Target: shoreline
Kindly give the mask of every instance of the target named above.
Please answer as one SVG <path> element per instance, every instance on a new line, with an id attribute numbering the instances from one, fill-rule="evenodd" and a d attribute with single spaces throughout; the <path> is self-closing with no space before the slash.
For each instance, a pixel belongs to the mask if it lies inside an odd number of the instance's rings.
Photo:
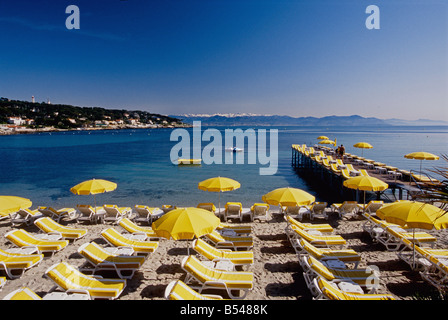
<path id="1" fill-rule="evenodd" d="M 70 132 L 95 131 L 108 130 L 106 131 L 113 130 L 124 130 L 147 129 L 156 129 L 179 128 L 189 128 L 193 126 L 186 124 L 180 125 L 150 125 L 142 127 L 143 126 L 129 126 L 117 127 L 85 128 L 61 129 L 47 127 L 34 129 L 28 128 L 21 130 L 3 130 L 0 126 L 0 136 L 18 135 L 25 134 L 47 133 L 58 132 Z"/>

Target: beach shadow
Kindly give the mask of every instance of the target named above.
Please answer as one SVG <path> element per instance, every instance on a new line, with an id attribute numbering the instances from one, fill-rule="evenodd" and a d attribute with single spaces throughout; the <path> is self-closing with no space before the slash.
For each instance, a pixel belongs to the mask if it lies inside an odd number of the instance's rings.
<path id="1" fill-rule="evenodd" d="M 184 273 L 183 269 L 181 268 L 180 264 L 163 264 L 158 268 L 156 269 L 156 273 L 159 274 L 169 274 L 173 275 L 179 273 Z"/>
<path id="2" fill-rule="evenodd" d="M 362 237 L 363 231 L 354 231 L 356 232 L 344 233 L 340 233 L 340 234 L 344 239 L 349 240 L 353 239 L 358 240 Z"/>
<path id="3" fill-rule="evenodd" d="M 140 294 L 141 297 L 144 298 L 150 298 L 148 299 L 155 298 L 163 298 L 164 296 L 165 290 L 167 285 L 163 285 L 159 284 L 161 285 L 149 285 L 142 290 Z"/>
<path id="4" fill-rule="evenodd" d="M 105 239 L 101 238 L 96 238 L 94 239 L 93 239 L 89 242 L 95 242 L 96 244 L 109 246 L 109 244 Z"/>
<path id="5" fill-rule="evenodd" d="M 260 248 L 260 252 L 264 254 L 283 254 L 294 253 L 294 252 L 293 248 L 289 245 L 289 242 L 285 241 L 282 246 L 278 246 L 262 247 Z"/>
<path id="6" fill-rule="evenodd" d="M 312 296 L 303 278 L 302 274 L 298 273 L 292 274 L 293 282 L 287 284 L 283 283 L 269 283 L 265 288 L 266 296 L 277 297 L 296 297 L 297 299 L 308 300 L 312 300 Z"/>
<path id="7" fill-rule="evenodd" d="M 189 251 L 187 247 L 183 248 L 172 248 L 166 251 L 168 255 L 177 256 L 181 256 L 196 255 L 196 253 L 190 246 Z"/>
<path id="8" fill-rule="evenodd" d="M 367 264 L 370 265 L 374 265 L 378 267 L 380 271 L 402 271 L 406 272 L 409 271 L 409 265 L 408 265 L 404 262 L 398 259 L 394 260 L 382 261 L 373 261 Z"/>
<path id="9" fill-rule="evenodd" d="M 408 283 L 391 283 L 385 284 L 390 293 L 399 297 L 407 298 L 420 299 L 425 299 L 429 298 L 434 299 L 440 299 L 440 296 L 437 290 L 426 282 L 421 280 L 416 279 Z"/>
<path id="10" fill-rule="evenodd" d="M 273 273 L 279 272 L 284 273 L 295 273 L 301 271 L 302 269 L 299 263 L 300 262 L 291 261 L 284 263 L 266 263 L 264 266 L 265 269 L 270 272 Z"/>
<path id="11" fill-rule="evenodd" d="M 83 259 L 83 257 L 80 253 L 76 252 L 75 252 L 71 254 L 70 254 L 68 258 L 71 259 Z"/>
<path id="12" fill-rule="evenodd" d="M 274 235 L 256 235 L 257 238 L 263 241 L 278 241 L 285 240 L 286 238 L 286 234 L 278 234 Z"/>

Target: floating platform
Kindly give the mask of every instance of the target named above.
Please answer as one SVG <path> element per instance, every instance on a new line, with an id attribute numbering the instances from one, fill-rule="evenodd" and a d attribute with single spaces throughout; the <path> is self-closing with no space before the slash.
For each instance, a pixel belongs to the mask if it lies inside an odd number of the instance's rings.
<path id="1" fill-rule="evenodd" d="M 202 163 L 202 159 L 178 159 L 178 165 L 201 165 Z"/>

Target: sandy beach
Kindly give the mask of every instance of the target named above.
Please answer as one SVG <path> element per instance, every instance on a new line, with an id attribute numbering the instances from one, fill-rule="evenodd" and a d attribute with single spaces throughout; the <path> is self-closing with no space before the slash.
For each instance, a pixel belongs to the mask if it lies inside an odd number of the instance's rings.
<path id="1" fill-rule="evenodd" d="M 253 271 L 255 279 L 254 289 L 248 293 L 246 300 L 311 300 L 312 296 L 305 284 L 298 258 L 290 244 L 285 232 L 286 222 L 281 214 L 271 213 L 267 222 L 242 222 L 251 225 L 254 244 L 255 263 L 247 269 Z M 356 250 L 363 258 L 359 267 L 376 264 L 381 273 L 381 283 L 378 293 L 391 293 L 398 299 L 408 300 L 417 297 L 435 296 L 435 289 L 422 279 L 418 272 L 413 272 L 408 265 L 397 257 L 396 253 L 387 251 L 382 244 L 374 243 L 368 234 L 362 231 L 363 219 L 340 219 L 333 215 L 327 220 L 313 220 L 314 223 L 330 223 L 335 229 L 335 233 L 347 239 L 347 247 Z M 159 247 L 147 260 L 143 266 L 127 283 L 127 287 L 119 298 L 121 300 L 164 300 L 164 292 L 167 285 L 173 280 L 184 279 L 185 273 L 180 266 L 181 260 L 187 255 L 187 242 L 161 239 Z M 81 266 L 86 260 L 76 252 L 78 248 L 83 243 L 94 241 L 102 245 L 108 245 L 100 236 L 101 231 L 108 228 L 110 224 L 96 224 L 78 223 L 74 220 L 67 220 L 60 223 L 69 226 L 87 228 L 89 233 L 83 238 L 71 243 L 64 249 L 53 256 L 45 259 L 38 265 L 28 270 L 21 278 L 7 281 L 0 294 L 1 300 L 9 293 L 24 286 L 28 287 L 42 297 L 55 285 L 52 281 L 44 277 L 45 269 L 61 261 L 66 261 L 75 266 Z M 438 238 L 436 248 L 448 248 L 447 233 L 443 231 L 428 231 Z M 0 222 L 0 231 L 3 235 L 12 228 L 9 219 Z M 0 247 L 4 249 L 15 247 L 3 236 L 0 240 Z M 30 232 L 39 232 L 38 228 L 34 226 L 24 228 Z M 124 231 L 120 226 L 114 226 L 117 230 Z"/>

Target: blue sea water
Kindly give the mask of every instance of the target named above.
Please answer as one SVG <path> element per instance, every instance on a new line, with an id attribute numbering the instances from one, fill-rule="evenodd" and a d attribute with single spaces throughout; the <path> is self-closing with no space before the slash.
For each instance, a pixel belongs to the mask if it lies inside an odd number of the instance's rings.
<path id="1" fill-rule="evenodd" d="M 229 177 L 241 182 L 241 189 L 220 194 L 221 207 L 226 201 L 241 201 L 245 207 L 261 200 L 262 195 L 276 188 L 289 186 L 304 189 L 315 195 L 319 200 L 323 200 L 319 190 L 312 189 L 291 167 L 291 144 L 315 145 L 319 135 L 325 135 L 346 147 L 346 152 L 357 154 L 407 170 L 419 170 L 420 161 L 405 159 L 403 155 L 416 151 L 426 151 L 439 155 L 448 153 L 448 126 L 411 127 L 251 127 L 256 131 L 261 129 L 278 129 L 278 169 L 276 175 L 259 175 L 259 169 L 268 165 L 248 164 L 246 149 L 244 164 L 216 164 L 196 166 L 175 166 L 170 161 L 170 151 L 179 141 L 169 141 L 173 129 L 156 129 L 81 131 L 4 136 L 0 136 L 0 195 L 14 195 L 32 199 L 34 209 L 38 206 L 71 207 L 81 204 L 93 204 L 93 196 L 76 196 L 68 190 L 80 182 L 93 178 L 111 180 L 119 185 L 115 191 L 95 196 L 98 204 L 116 204 L 120 206 L 133 206 L 137 204 L 156 206 L 167 204 L 182 206 L 195 206 L 200 202 L 213 202 L 218 205 L 218 194 L 199 190 L 197 186 L 200 181 L 217 176 Z M 443 160 L 423 162 L 423 169 L 430 169 L 436 166 L 446 166 Z M 354 148 L 353 144 L 364 141 L 373 145 L 373 149 L 363 150 Z M 224 127 L 215 127 L 224 135 Z M 210 143 L 202 142 L 202 149 Z M 245 131 L 249 127 L 239 127 Z"/>

